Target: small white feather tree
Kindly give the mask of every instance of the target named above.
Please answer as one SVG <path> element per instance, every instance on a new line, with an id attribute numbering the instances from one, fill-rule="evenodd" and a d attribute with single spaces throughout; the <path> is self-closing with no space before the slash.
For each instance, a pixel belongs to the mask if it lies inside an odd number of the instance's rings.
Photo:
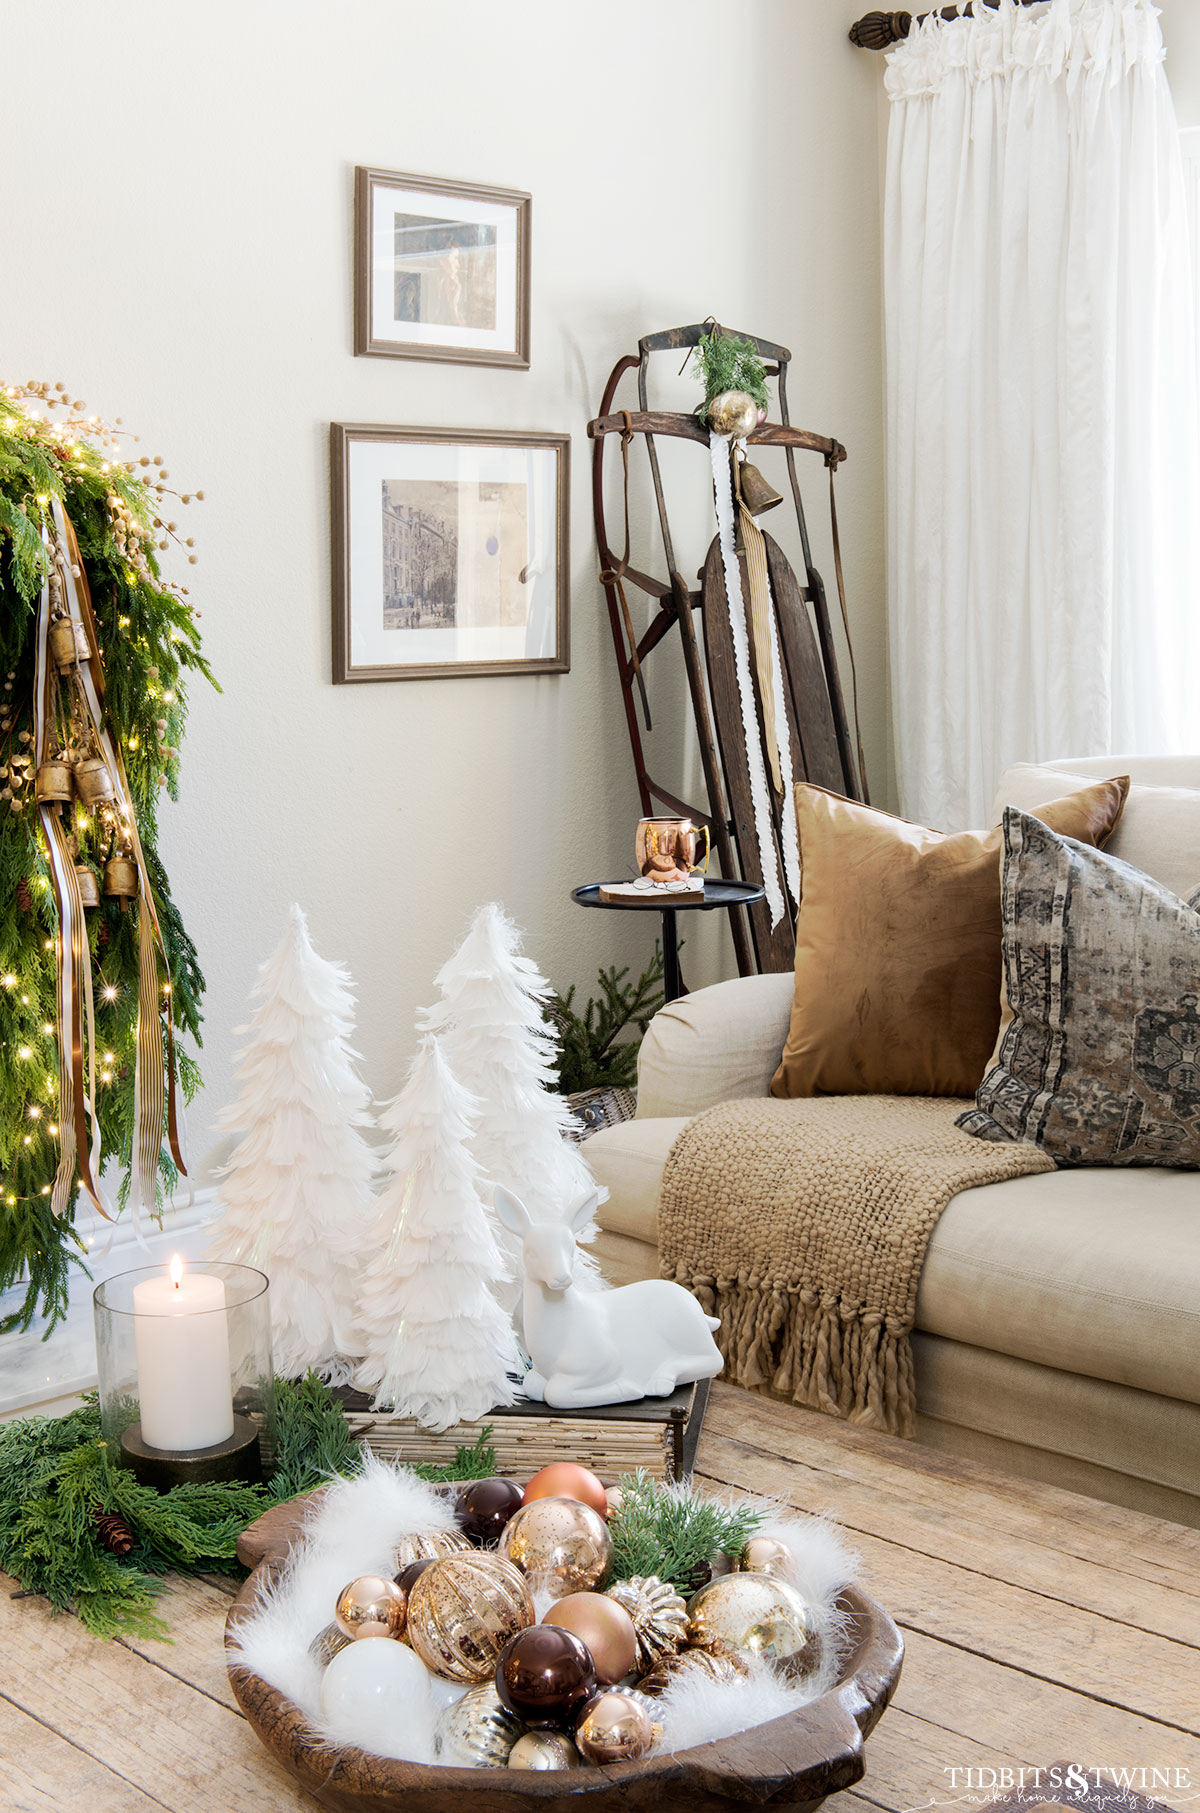
<path id="1" fill-rule="evenodd" d="M 216 1124 L 241 1136 L 221 1174 L 222 1213 L 212 1229 L 210 1256 L 257 1267 L 269 1276 L 274 1367 L 279 1375 L 296 1377 L 312 1366 L 335 1383 L 346 1380 L 361 1349 L 355 1324 L 364 1231 L 371 1208 L 376 1159 L 359 1129 L 370 1125 L 369 1092 L 356 1073 L 349 1040 L 354 1024 L 354 999 L 345 967 L 323 960 L 312 948 L 303 911 L 293 904 L 282 942 L 260 968 L 252 994 L 260 1003 L 243 1033 L 251 1036 L 234 1064 L 241 1091 Z"/>
<path id="2" fill-rule="evenodd" d="M 542 1010 L 551 986 L 520 949 L 520 933 L 498 903 L 479 907 L 462 942 L 435 979 L 443 999 L 421 1016 L 425 1026 L 439 1035 L 456 1076 L 480 1104 L 472 1151 L 490 1186 L 502 1185 L 521 1198 L 535 1221 L 565 1219 L 580 1197 L 597 1186 L 577 1144 L 563 1137 L 572 1122 L 569 1108 L 557 1092 L 556 1037 Z M 514 1281 L 500 1299 L 511 1313 L 518 1308 L 522 1270 L 519 1245 L 492 1216 L 492 1228 Z M 577 1277 L 582 1286 L 603 1286 L 592 1256 L 581 1255 Z M 596 1238 L 594 1222 L 579 1236 L 585 1242 Z M 492 1192 L 486 1192 L 490 1214 Z"/>
<path id="3" fill-rule="evenodd" d="M 379 1198 L 367 1248 L 371 1255 L 360 1295 L 365 1357 L 355 1374 L 358 1388 L 374 1392 L 374 1406 L 416 1418 L 425 1427 L 440 1431 L 462 1420 L 477 1420 L 494 1407 L 514 1403 L 516 1392 L 509 1373 L 520 1373 L 519 1357 L 510 1320 L 492 1292 L 507 1275 L 480 1196 L 481 1174 L 468 1149 L 477 1105 L 453 1075 L 436 1037 L 424 1036 L 405 1087 L 380 1120 L 395 1139 L 386 1162 L 391 1177 Z"/>

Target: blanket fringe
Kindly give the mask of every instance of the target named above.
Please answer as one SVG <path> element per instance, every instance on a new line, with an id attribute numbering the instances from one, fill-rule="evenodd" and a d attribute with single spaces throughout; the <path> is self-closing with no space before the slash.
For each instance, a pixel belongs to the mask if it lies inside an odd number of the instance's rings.
<path id="1" fill-rule="evenodd" d="M 916 1430 L 916 1393 L 909 1325 L 833 1293 L 802 1286 L 786 1289 L 685 1273 L 681 1267 L 675 1276 L 722 1325 L 714 1337 L 726 1363 L 724 1376 L 734 1382 L 870 1429 L 911 1439 Z"/>

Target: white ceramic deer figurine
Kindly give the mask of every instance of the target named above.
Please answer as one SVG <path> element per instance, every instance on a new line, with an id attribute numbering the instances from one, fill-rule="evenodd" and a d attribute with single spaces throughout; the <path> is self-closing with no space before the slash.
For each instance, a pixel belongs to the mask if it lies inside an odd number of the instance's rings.
<path id="1" fill-rule="evenodd" d="M 591 1218 L 600 1198 L 598 1190 L 585 1193 L 562 1222 L 534 1223 L 522 1202 L 504 1187 L 495 1188 L 495 1208 L 501 1223 L 522 1242 L 524 1273 L 524 1339 L 533 1364 L 522 1385 L 527 1396 L 557 1408 L 580 1408 L 670 1394 L 680 1383 L 714 1377 L 724 1364 L 711 1332 L 720 1326 L 681 1285 L 662 1280 L 644 1280 L 607 1291 L 583 1291 L 574 1284 L 578 1233 Z"/>

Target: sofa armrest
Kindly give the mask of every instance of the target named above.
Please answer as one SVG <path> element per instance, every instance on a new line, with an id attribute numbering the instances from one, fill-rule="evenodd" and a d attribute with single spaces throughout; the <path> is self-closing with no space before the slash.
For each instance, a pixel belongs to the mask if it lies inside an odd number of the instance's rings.
<path id="1" fill-rule="evenodd" d="M 638 1065 L 638 1119 L 690 1116 L 725 1100 L 765 1096 L 780 1059 L 789 1024 L 794 985 L 792 973 L 735 978 L 689 994 L 665 1006 L 652 1021 L 641 1046 Z"/>

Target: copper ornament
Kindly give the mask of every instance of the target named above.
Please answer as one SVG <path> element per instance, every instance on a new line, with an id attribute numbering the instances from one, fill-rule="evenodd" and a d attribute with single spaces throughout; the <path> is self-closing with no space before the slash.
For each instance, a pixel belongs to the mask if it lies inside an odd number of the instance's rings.
<path id="1" fill-rule="evenodd" d="M 583 1757 L 592 1764 L 603 1765 L 640 1760 L 650 1753 L 654 1742 L 654 1723 L 643 1701 L 624 1691 L 610 1688 L 596 1695 L 586 1706 L 575 1730 L 575 1741 Z"/>
<path id="2" fill-rule="evenodd" d="M 450 1554 L 466 1550 L 471 1546 L 466 1537 L 457 1530 L 417 1532 L 406 1536 L 398 1543 L 395 1553 L 395 1572 L 399 1573 L 411 1563 L 417 1560 L 438 1559 Z"/>
<path id="3" fill-rule="evenodd" d="M 712 1681 L 726 1683 L 735 1680 L 745 1673 L 745 1664 L 724 1656 L 718 1656 L 699 1649 L 687 1649 L 662 1656 L 652 1669 L 638 1681 L 637 1691 L 654 1699 L 662 1694 L 681 1673 L 699 1673 Z"/>
<path id="4" fill-rule="evenodd" d="M 595 1665 L 597 1680 L 603 1685 L 611 1685 L 620 1681 L 634 1669 L 637 1659 L 637 1637 L 631 1617 L 625 1607 L 606 1594 L 586 1592 L 568 1595 L 556 1601 L 545 1613 L 542 1622 L 570 1630 L 581 1639 L 591 1654 Z"/>
<path id="5" fill-rule="evenodd" d="M 516 1741 L 508 1756 L 509 1769 L 544 1770 L 578 1767 L 583 1760 L 574 1741 L 564 1733 L 551 1730 L 528 1731 Z"/>
<path id="6" fill-rule="evenodd" d="M 77 791 L 81 801 L 85 806 L 92 807 L 114 798 L 114 788 L 112 777 L 104 760 L 96 755 L 79 761 L 74 771 Z"/>
<path id="7" fill-rule="evenodd" d="M 336 1625 L 346 1637 L 355 1640 L 369 1638 L 398 1638 L 403 1635 L 405 1624 L 405 1607 L 403 1597 L 392 1581 L 376 1575 L 365 1575 L 357 1578 L 343 1588 L 337 1599 L 335 1617 Z"/>
<path id="8" fill-rule="evenodd" d="M 445 1765 L 472 1767 L 505 1767 L 515 1742 L 522 1734 L 523 1724 L 501 1703 L 493 1681 L 488 1681 L 474 1687 L 438 1715 L 435 1732 L 435 1744 L 439 1762 Z"/>
<path id="9" fill-rule="evenodd" d="M 500 1538 L 499 1551 L 555 1598 L 599 1588 L 610 1567 L 613 1543 L 604 1518 L 585 1504 L 571 1498 L 548 1497 L 526 1504 L 510 1521 Z"/>
<path id="10" fill-rule="evenodd" d="M 586 1646 L 571 1632 L 553 1625 L 539 1624 L 518 1633 L 505 1649 L 496 1668 L 495 1683 L 502 1702 L 519 1718 L 531 1726 L 570 1726 L 597 1688 L 594 1664 Z"/>
<path id="11" fill-rule="evenodd" d="M 747 1540 L 737 1557 L 736 1566 L 739 1571 L 758 1573 L 786 1581 L 789 1585 L 796 1586 L 794 1554 L 787 1544 L 778 1539 L 759 1534 Z"/>
<path id="12" fill-rule="evenodd" d="M 322 1629 L 309 1645 L 309 1652 L 322 1666 L 326 1666 L 340 1651 L 349 1645 L 352 1639 L 343 1632 L 336 1623 L 330 1623 Z"/>
<path id="13" fill-rule="evenodd" d="M 763 1574 L 739 1572 L 717 1579 L 697 1593 L 690 1603 L 689 1640 L 694 1647 L 746 1663 L 761 1657 L 787 1679 L 800 1682 L 814 1676 L 822 1661 L 822 1647 L 812 1608 L 802 1594 L 786 1581 Z"/>
<path id="14" fill-rule="evenodd" d="M 49 628 L 47 641 L 50 656 L 61 673 L 74 667 L 77 661 L 82 662 L 91 659 L 92 651 L 86 629 L 82 622 L 63 615 L 53 621 Z"/>
<path id="15" fill-rule="evenodd" d="M 605 1487 L 594 1472 L 575 1463 L 555 1461 L 540 1469 L 529 1481 L 524 1491 L 523 1502 L 527 1504 L 546 1498 L 568 1498 L 584 1503 L 606 1519 L 608 1515 L 608 1501 Z"/>
<path id="16" fill-rule="evenodd" d="M 469 1550 L 442 1556 L 420 1574 L 410 1590 L 408 1601 L 408 1641 L 429 1669 L 447 1679 L 472 1683 L 484 1681 L 492 1675 L 500 1654 L 513 1637 L 534 1622 L 534 1606 L 529 1590 L 521 1572 L 498 1555 Z"/>
<path id="17" fill-rule="evenodd" d="M 82 906 L 86 909 L 98 907 L 101 903 L 100 889 L 95 873 L 87 863 L 76 863 L 75 868 Z"/>
<path id="18" fill-rule="evenodd" d="M 613 1584 L 607 1594 L 628 1612 L 633 1622 L 637 1643 L 637 1668 L 646 1671 L 663 1657 L 677 1652 L 687 1639 L 688 1613 L 686 1602 L 672 1586 L 655 1576 L 633 1577 Z"/>
<path id="19" fill-rule="evenodd" d="M 747 392 L 737 389 L 720 392 L 708 403 L 707 418 L 710 427 L 718 434 L 741 438 L 751 433 L 758 424 L 758 406 Z"/>

